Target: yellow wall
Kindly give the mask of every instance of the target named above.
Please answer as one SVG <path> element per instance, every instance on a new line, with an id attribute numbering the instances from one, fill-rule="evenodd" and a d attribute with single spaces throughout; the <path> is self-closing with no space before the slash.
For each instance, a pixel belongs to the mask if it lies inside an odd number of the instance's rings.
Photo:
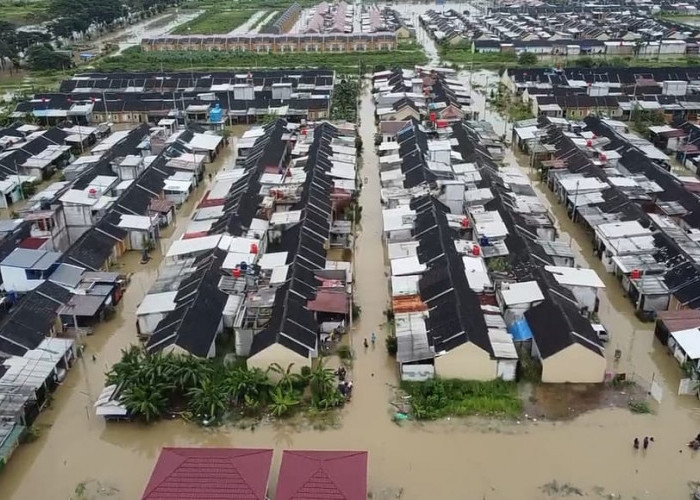
<path id="1" fill-rule="evenodd" d="M 279 344 L 274 344 L 252 356 L 247 359 L 247 364 L 248 368 L 252 368 L 256 367 L 265 370 L 273 363 L 278 363 L 285 371 L 290 363 L 295 363 L 291 371 L 294 373 L 300 373 L 302 366 L 311 366 L 311 360 L 306 358 Z"/>
<path id="2" fill-rule="evenodd" d="M 435 366 L 436 374 L 442 378 L 455 378 L 471 380 L 492 380 L 497 378 L 497 361 L 491 358 L 490 354 L 477 346 L 471 342 L 467 342 L 444 355 L 435 358 Z"/>
<path id="3" fill-rule="evenodd" d="M 592 351 L 578 344 L 575 344 L 542 361 L 542 382 L 547 383 L 596 383 L 603 382 L 606 368 L 606 361 L 604 357 L 596 354 Z"/>

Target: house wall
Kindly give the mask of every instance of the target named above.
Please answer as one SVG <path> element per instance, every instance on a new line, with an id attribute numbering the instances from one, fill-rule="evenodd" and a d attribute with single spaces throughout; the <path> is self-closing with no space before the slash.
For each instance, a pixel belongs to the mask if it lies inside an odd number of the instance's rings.
<path id="1" fill-rule="evenodd" d="M 92 216 L 90 207 L 82 205 L 70 204 L 64 204 L 63 209 L 65 217 L 65 222 L 68 229 L 69 240 L 71 243 L 76 241 L 86 230 L 93 226 Z"/>
<path id="2" fill-rule="evenodd" d="M 497 361 L 497 376 L 502 379 L 506 381 L 515 381 L 516 377 L 518 359 L 503 359 Z"/>
<path id="3" fill-rule="evenodd" d="M 128 230 L 128 241 L 129 249 L 134 250 L 143 250 L 148 242 L 148 235 L 145 231 L 133 230 Z"/>
<path id="4" fill-rule="evenodd" d="M 403 242 L 409 241 L 413 239 L 411 234 L 411 230 L 405 230 L 395 230 L 385 233 L 386 240 L 390 243 Z"/>
<path id="5" fill-rule="evenodd" d="M 586 307 L 589 312 L 593 312 L 595 309 L 596 300 L 597 296 L 597 288 L 581 286 L 575 286 L 565 285 L 573 294 L 577 301 L 580 307 Z"/>
<path id="6" fill-rule="evenodd" d="M 279 344 L 274 344 L 269 347 L 255 354 L 247 359 L 247 367 L 250 369 L 256 367 L 265 370 L 273 363 L 277 363 L 285 369 L 290 363 L 294 364 L 291 371 L 295 373 L 300 373 L 303 366 L 307 366 L 311 367 L 311 360 L 302 356 Z"/>
<path id="7" fill-rule="evenodd" d="M 556 229 L 552 227 L 538 227 L 536 231 L 539 238 L 546 241 L 555 241 L 556 237 Z"/>
<path id="8" fill-rule="evenodd" d="M 558 266 L 573 267 L 575 263 L 574 259 L 572 257 L 552 256 L 553 261 L 556 266 Z"/>
<path id="9" fill-rule="evenodd" d="M 452 378 L 472 380 L 494 380 L 497 376 L 497 360 L 491 358 L 490 354 L 477 346 L 471 342 L 467 342 L 444 355 L 435 358 L 435 364 L 436 374 L 443 378 Z"/>
<path id="10" fill-rule="evenodd" d="M 6 266 L 0 266 L 0 271 L 2 275 L 3 283 L 4 288 L 9 292 L 27 292 L 32 290 L 45 281 L 44 279 L 31 280 L 27 279 L 26 270 L 22 268 Z"/>
<path id="11" fill-rule="evenodd" d="M 574 344 L 542 361 L 542 383 L 601 383 L 604 379 L 606 367 L 606 362 L 605 358 L 584 347 L 579 344 Z"/>
<path id="12" fill-rule="evenodd" d="M 138 322 L 140 335 L 146 336 L 152 334 L 160 321 L 166 317 L 167 312 L 162 313 L 157 313 L 145 314 L 137 316 L 137 320 Z"/>
<path id="13" fill-rule="evenodd" d="M 682 304 L 675 296 L 676 295 L 671 294 L 668 309 L 670 311 L 672 311 L 688 309 L 688 307 Z"/>
<path id="14" fill-rule="evenodd" d="M 662 294 L 658 295 L 644 295 L 641 300 L 641 304 L 637 305 L 640 310 L 648 312 L 655 311 L 666 311 L 669 307 L 669 294 Z"/>
<path id="15" fill-rule="evenodd" d="M 235 331 L 235 351 L 237 356 L 245 357 L 249 355 L 250 349 L 251 348 L 254 335 L 253 330 L 249 329 L 237 328 Z"/>

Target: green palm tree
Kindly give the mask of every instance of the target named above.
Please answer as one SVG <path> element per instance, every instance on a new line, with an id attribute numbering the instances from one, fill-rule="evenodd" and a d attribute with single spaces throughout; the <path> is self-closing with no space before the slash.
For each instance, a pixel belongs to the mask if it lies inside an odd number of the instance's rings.
<path id="1" fill-rule="evenodd" d="M 122 351 L 122 359 L 114 365 L 111 370 L 107 373 L 107 383 L 121 385 L 128 384 L 139 376 L 142 366 L 145 354 L 142 348 L 138 346 L 131 346 L 130 348 Z"/>
<path id="2" fill-rule="evenodd" d="M 166 385 L 155 385 L 144 383 L 134 383 L 122 392 L 120 398 L 122 402 L 133 417 L 143 418 L 146 422 L 150 422 L 162 416 L 166 412 L 168 404 L 168 398 L 167 394 L 170 388 Z"/>
<path id="3" fill-rule="evenodd" d="M 177 365 L 175 358 L 172 354 L 163 354 L 159 352 L 154 354 L 146 356 L 141 371 L 142 375 L 152 384 L 164 383 L 169 384 L 174 381 L 174 375 Z"/>
<path id="4" fill-rule="evenodd" d="M 177 365 L 174 369 L 174 376 L 176 385 L 183 391 L 199 386 L 206 378 L 211 376 L 213 372 L 212 366 L 210 360 L 204 360 L 190 356 L 177 356 Z"/>
<path id="5" fill-rule="evenodd" d="M 189 400 L 188 406 L 192 412 L 203 420 L 215 419 L 222 415 L 227 409 L 229 404 L 228 394 L 222 381 L 208 376 L 201 379 L 199 385 L 191 388 L 187 393 Z"/>
<path id="6" fill-rule="evenodd" d="M 259 399 L 264 399 L 267 394 L 267 389 L 271 386 L 267 373 L 258 368 L 246 369 L 241 367 L 237 367 L 230 372 L 227 377 L 227 384 L 229 393 L 234 401 L 238 403 L 244 401 L 248 398 Z"/>
<path id="7" fill-rule="evenodd" d="M 312 371 L 310 381 L 313 400 L 315 404 L 324 399 L 333 391 L 335 384 L 335 376 L 333 372 L 330 368 L 326 368 L 322 359 Z"/>
<path id="8" fill-rule="evenodd" d="M 283 369 L 279 363 L 272 363 L 268 369 L 268 372 L 271 371 L 279 375 L 279 379 L 276 385 L 291 391 L 296 383 L 301 383 L 303 379 L 300 374 L 293 373 L 292 370 L 294 363 L 289 364 L 286 369 Z"/>
<path id="9" fill-rule="evenodd" d="M 331 391 L 328 392 L 324 398 L 320 399 L 316 405 L 319 408 L 326 410 L 340 406 L 344 403 L 345 399 L 344 397 L 336 387 L 333 387 Z"/>
<path id="10" fill-rule="evenodd" d="M 272 414 L 277 417 L 281 417 L 287 414 L 292 408 L 300 403 L 300 402 L 289 389 L 285 391 L 278 385 L 274 390 L 270 390 L 269 393 L 271 401 L 270 407 L 269 407 Z"/>

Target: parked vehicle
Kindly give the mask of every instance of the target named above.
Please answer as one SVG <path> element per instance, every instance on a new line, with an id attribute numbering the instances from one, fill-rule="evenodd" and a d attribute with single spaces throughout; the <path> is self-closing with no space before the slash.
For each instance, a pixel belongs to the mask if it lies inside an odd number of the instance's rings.
<path id="1" fill-rule="evenodd" d="M 593 322 L 592 326 L 597 335 L 598 339 L 603 342 L 607 342 L 610 340 L 610 336 L 606 329 L 602 324 L 594 323 Z"/>

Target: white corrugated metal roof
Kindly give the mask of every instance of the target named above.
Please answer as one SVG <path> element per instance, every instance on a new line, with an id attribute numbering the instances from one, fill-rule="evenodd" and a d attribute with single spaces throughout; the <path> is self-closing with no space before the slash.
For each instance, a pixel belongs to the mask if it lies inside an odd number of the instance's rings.
<path id="1" fill-rule="evenodd" d="M 690 359 L 695 360 L 700 359 L 700 328 L 694 328 L 675 332 L 670 334 L 676 341 Z"/>
<path id="2" fill-rule="evenodd" d="M 536 281 L 527 281 L 529 282 L 512 283 L 502 285 L 500 292 L 503 299 L 506 305 L 512 305 L 528 303 L 544 300 L 544 297 Z"/>

